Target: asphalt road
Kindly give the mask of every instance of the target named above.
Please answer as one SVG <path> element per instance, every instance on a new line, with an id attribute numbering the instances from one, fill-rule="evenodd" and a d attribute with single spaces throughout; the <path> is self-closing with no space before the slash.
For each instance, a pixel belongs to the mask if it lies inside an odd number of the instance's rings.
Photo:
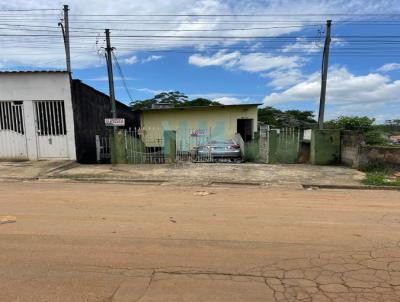
<path id="1" fill-rule="evenodd" d="M 16 182 L 12 183 L 0 183 L 0 301 L 110 301 L 166 301 L 400 301 L 400 192 L 391 191 L 301 190 L 289 189 L 205 187 L 147 186 L 105 184 Z"/>

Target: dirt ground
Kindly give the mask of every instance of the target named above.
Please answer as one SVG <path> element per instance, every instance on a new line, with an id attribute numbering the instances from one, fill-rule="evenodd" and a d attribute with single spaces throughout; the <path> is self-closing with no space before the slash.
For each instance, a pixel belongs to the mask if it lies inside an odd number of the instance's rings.
<path id="1" fill-rule="evenodd" d="M 0 238 L 0 301 L 103 301 L 114 302 L 137 301 L 322 301 L 400 301 L 400 191 L 293 190 L 259 187 L 188 187 L 76 183 L 13 182 L 0 184 Z"/>

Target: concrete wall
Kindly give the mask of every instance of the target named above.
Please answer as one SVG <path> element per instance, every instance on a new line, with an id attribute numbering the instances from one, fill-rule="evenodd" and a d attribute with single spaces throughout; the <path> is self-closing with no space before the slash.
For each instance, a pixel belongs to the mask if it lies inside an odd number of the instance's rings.
<path id="1" fill-rule="evenodd" d="M 315 129 L 312 131 L 311 146 L 311 156 L 310 154 L 311 163 L 317 165 L 323 165 L 340 164 L 340 130 L 319 130 Z"/>
<path id="2" fill-rule="evenodd" d="M 236 106 L 195 108 L 156 110 L 146 110 L 141 113 L 141 126 L 147 129 L 153 128 L 162 130 L 193 129 L 197 129 L 211 131 L 211 136 L 215 138 L 226 139 L 235 137 L 234 136 L 237 132 L 237 119 L 253 119 L 253 132 L 257 132 L 258 115 L 257 106 Z"/>
<path id="3" fill-rule="evenodd" d="M 365 146 L 361 148 L 360 162 L 359 166 L 364 166 L 372 164 L 380 164 L 394 166 L 400 168 L 400 148 L 392 147 L 383 147 Z"/>
<path id="4" fill-rule="evenodd" d="M 68 159 L 72 160 L 76 160 L 75 137 L 75 132 L 73 118 L 73 114 L 69 76 L 67 72 L 5 72 L 0 74 L 0 101 L 23 101 L 24 105 L 24 111 L 26 134 L 28 159 L 33 160 L 38 160 L 38 148 L 37 144 L 34 111 L 33 101 L 49 101 L 53 100 L 64 101 L 67 133 Z"/>
<path id="5" fill-rule="evenodd" d="M 390 165 L 400 167 L 400 148 L 385 146 L 365 146 L 365 137 L 364 133 L 355 131 L 343 131 L 341 137 L 341 163 L 354 168 L 375 164 Z"/>
<path id="6" fill-rule="evenodd" d="M 355 131 L 343 131 L 341 134 L 341 163 L 354 168 L 358 168 L 360 164 L 360 160 L 362 147 L 365 142 L 365 136 L 363 132 Z"/>

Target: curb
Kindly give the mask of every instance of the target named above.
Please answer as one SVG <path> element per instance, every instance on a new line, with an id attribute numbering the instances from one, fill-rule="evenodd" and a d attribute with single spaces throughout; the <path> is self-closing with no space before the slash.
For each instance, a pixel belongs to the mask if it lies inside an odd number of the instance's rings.
<path id="1" fill-rule="evenodd" d="M 400 187 L 390 186 L 378 186 L 358 185 L 331 185 L 311 184 L 301 184 L 304 189 L 312 188 L 327 189 L 337 189 L 358 190 L 385 190 L 400 191 Z"/>

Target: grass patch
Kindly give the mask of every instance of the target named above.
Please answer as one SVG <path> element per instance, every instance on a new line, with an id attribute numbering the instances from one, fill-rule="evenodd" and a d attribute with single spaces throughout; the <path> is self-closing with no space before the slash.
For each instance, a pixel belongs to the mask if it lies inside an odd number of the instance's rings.
<path id="1" fill-rule="evenodd" d="M 396 171 L 390 167 L 379 165 L 371 165 L 362 169 L 363 172 L 366 172 L 366 178 L 361 181 L 364 185 L 383 186 L 393 186 L 400 187 L 400 177 L 395 176 Z"/>

